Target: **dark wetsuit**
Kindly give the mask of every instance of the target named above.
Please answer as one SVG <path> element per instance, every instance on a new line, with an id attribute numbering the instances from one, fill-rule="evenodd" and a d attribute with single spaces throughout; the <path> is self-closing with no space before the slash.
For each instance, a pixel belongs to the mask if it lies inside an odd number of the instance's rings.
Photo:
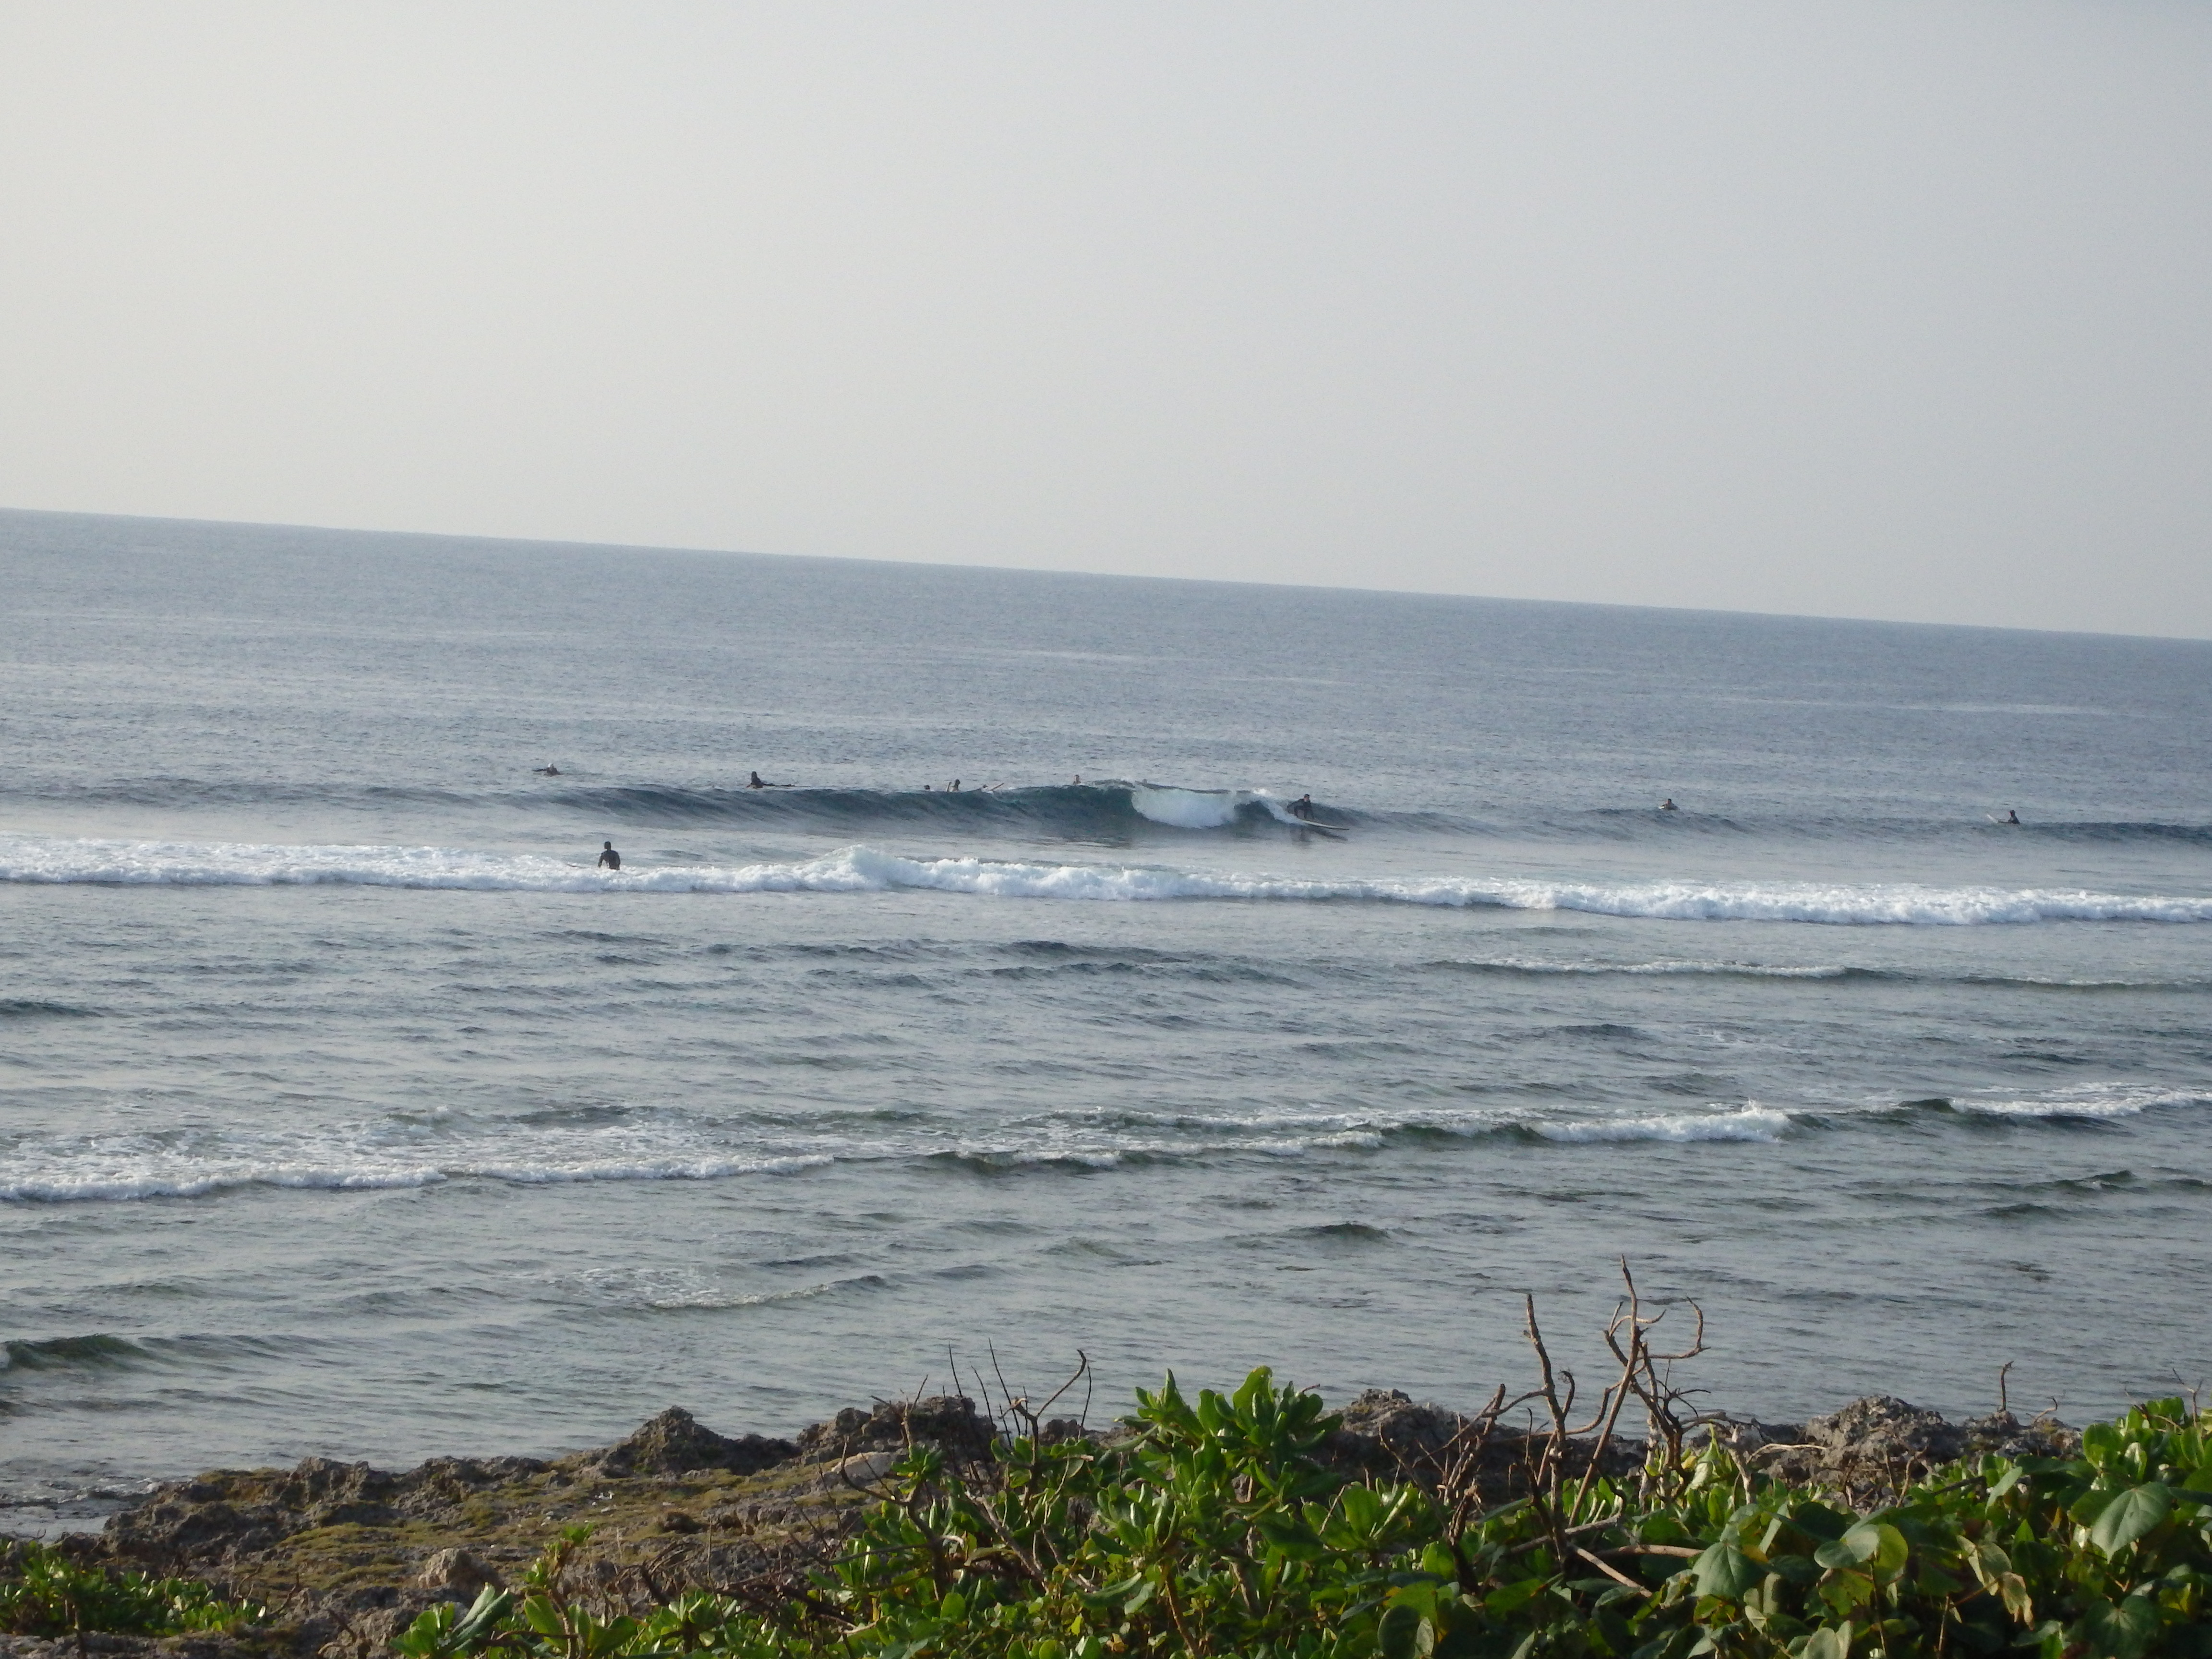
<path id="1" fill-rule="evenodd" d="M 1294 816 L 1310 822 L 1314 817 L 1314 809 L 1310 796 L 1308 794 L 1291 803 L 1288 810 Z"/>
<path id="2" fill-rule="evenodd" d="M 621 869 L 622 862 L 620 854 L 608 842 L 603 844 L 603 850 L 598 860 L 598 867 L 617 871 Z"/>

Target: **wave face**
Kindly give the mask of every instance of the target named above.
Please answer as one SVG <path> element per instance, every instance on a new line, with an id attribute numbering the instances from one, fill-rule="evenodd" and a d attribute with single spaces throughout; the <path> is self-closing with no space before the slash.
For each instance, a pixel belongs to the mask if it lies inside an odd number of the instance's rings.
<path id="1" fill-rule="evenodd" d="M 431 787 L 151 778 L 90 786 L 73 785 L 22 791 L 0 787 L 0 799 L 67 808 L 137 807 L 184 811 L 323 808 L 339 812 L 555 814 L 626 825 L 732 828 L 832 835 L 902 832 L 1118 841 L 1147 830 L 1207 831 L 1267 828 L 1346 827 L 1354 822 L 1447 830 L 1481 828 L 1448 815 L 1386 812 L 1361 814 L 1325 806 L 1303 822 L 1269 791 L 1237 787 L 1202 788 L 1112 780 L 1080 784 L 913 789 L 780 786 L 760 788 L 644 783 L 610 784 L 548 780 L 539 787 L 466 790 Z"/>
<path id="2" fill-rule="evenodd" d="M 1259 873 L 1211 872 L 1139 866 L 911 858 L 858 845 L 818 859 L 722 867 L 694 866 L 600 871 L 546 857 L 442 848 L 59 840 L 15 837 L 0 842 L 0 882 L 178 886 L 367 886 L 437 890 L 696 894 L 923 890 L 991 897 L 1123 902 L 1180 901 L 1366 903 L 1561 911 L 1666 921 L 1796 922 L 1839 926 L 1982 926 L 2061 921 L 2197 923 L 2212 921 L 2212 898 L 2037 889 L 1934 888 L 1900 884 L 1627 882 L 1601 884 L 1498 878 L 1313 880 Z"/>
<path id="3" fill-rule="evenodd" d="M 325 809 L 341 815 L 490 815 L 526 819 L 557 817 L 622 825 L 732 829 L 844 836 L 890 833 L 1116 842 L 1157 832 L 1252 832 L 1316 828 L 1462 841 L 1644 844 L 1657 848 L 1773 842 L 1893 843 L 1903 848 L 1939 844 L 1986 849 L 2212 849 L 2212 823 L 2064 817 L 2007 825 L 1969 811 L 1923 816 L 1674 811 L 1641 807 L 1565 810 L 1528 803 L 1457 811 L 1395 807 L 1346 799 L 1316 802 L 1311 819 L 1291 815 L 1286 793 L 1261 787 L 1181 786 L 1107 778 L 1075 785 L 1011 784 L 959 789 L 806 786 L 759 788 L 693 784 L 546 780 L 532 787 L 479 787 L 152 777 L 93 783 L 0 784 L 0 801 L 64 811 L 137 808 L 182 811 Z"/>

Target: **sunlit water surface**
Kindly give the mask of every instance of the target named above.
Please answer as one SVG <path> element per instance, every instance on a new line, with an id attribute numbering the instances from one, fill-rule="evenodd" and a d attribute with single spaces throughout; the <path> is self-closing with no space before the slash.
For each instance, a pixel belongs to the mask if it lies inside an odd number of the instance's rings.
<path id="1" fill-rule="evenodd" d="M 1589 1363 L 1626 1255 L 1650 1292 L 1705 1307 L 1716 1398 L 1773 1418 L 1881 1389 L 1953 1411 L 1986 1408 L 2008 1360 L 2012 1399 L 2081 1415 L 2212 1372 L 2212 647 L 2206 644 L 0 514 L 0 1486 L 20 1500 L 223 1463 L 551 1449 L 604 1441 L 670 1402 L 726 1429 L 781 1430 L 988 1358 L 1036 1387 L 1088 1352 L 1108 1402 L 1166 1368 L 1213 1383 L 1263 1361 L 1337 1395 L 1372 1384 L 1462 1401 L 1522 1371 L 1521 1296 L 1533 1290 L 1563 1348 Z M 1327 835 L 1287 811 L 1310 792 Z"/>

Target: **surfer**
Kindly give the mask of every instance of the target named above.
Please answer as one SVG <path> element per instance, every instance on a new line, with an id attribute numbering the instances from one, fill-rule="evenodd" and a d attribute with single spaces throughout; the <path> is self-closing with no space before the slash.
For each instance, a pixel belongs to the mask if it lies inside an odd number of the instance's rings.
<path id="1" fill-rule="evenodd" d="M 549 776 L 556 776 L 562 775 L 556 765 L 548 765 L 532 769 L 537 775 Z"/>
<path id="2" fill-rule="evenodd" d="M 1306 821 L 1312 821 L 1315 811 L 1310 794 L 1307 793 L 1291 804 L 1288 809 L 1291 815 Z"/>
<path id="3" fill-rule="evenodd" d="M 2008 809 L 2005 822 L 2011 825 L 2018 825 L 2021 823 L 2015 809 Z"/>
<path id="4" fill-rule="evenodd" d="M 1662 802 L 1659 810 L 1664 811 L 1675 811 L 1680 810 L 1671 798 L 1667 798 Z"/>
<path id="5" fill-rule="evenodd" d="M 1080 774 L 1076 774 L 1073 779 L 1073 787 L 1080 787 L 1082 784 L 1082 779 Z"/>
<path id="6" fill-rule="evenodd" d="M 622 866 L 621 854 L 612 848 L 611 841 L 603 842 L 603 849 L 597 860 L 597 867 L 619 872 Z"/>

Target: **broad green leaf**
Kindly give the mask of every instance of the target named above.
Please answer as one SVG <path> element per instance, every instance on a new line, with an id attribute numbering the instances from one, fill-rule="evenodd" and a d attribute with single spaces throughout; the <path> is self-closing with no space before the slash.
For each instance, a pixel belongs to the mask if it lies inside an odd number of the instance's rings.
<path id="1" fill-rule="evenodd" d="M 1790 1513 L 1790 1523 L 1814 1540 L 1830 1543 L 1841 1536 L 1852 1524 L 1852 1518 L 1817 1502 L 1807 1502 L 1796 1505 Z"/>
<path id="2" fill-rule="evenodd" d="M 1377 1641 L 1381 1659 L 1426 1659 L 1434 1649 L 1434 1626 L 1413 1607 L 1397 1604 L 1386 1609 L 1378 1623 Z"/>
<path id="3" fill-rule="evenodd" d="M 1899 1529 L 1884 1522 L 1867 1521 L 1850 1527 L 1841 1537 L 1819 1547 L 1814 1559 L 1822 1565 L 1836 1571 L 1865 1566 L 1879 1577 L 1893 1577 L 1903 1567 L 1909 1555 L 1909 1545 Z"/>
<path id="4" fill-rule="evenodd" d="M 2081 1448 L 2082 1456 L 2094 1468 L 2102 1470 L 2121 1449 L 2124 1443 L 2124 1434 L 2118 1427 L 2111 1424 L 2092 1424 L 2083 1431 Z"/>
<path id="5" fill-rule="evenodd" d="M 1486 1609 L 1492 1613 L 1501 1615 L 1510 1613 L 1528 1602 L 1546 1589 L 1547 1581 L 1539 1577 L 1530 1577 L 1516 1581 L 1490 1593 L 1484 1600 Z"/>
<path id="6" fill-rule="evenodd" d="M 2160 1619 L 2155 1601 L 2141 1594 L 2127 1596 L 2118 1603 L 2094 1602 L 2076 1628 L 2091 1652 L 2103 1659 L 2140 1659 L 2159 1635 Z"/>
<path id="7" fill-rule="evenodd" d="M 1699 1595 L 1716 1595 L 1738 1601 L 1763 1581 L 1765 1571 L 1733 1545 L 1724 1542 L 1711 1546 L 1698 1557 L 1693 1565 L 1696 1589 Z"/>
<path id="8" fill-rule="evenodd" d="M 1799 1659 L 1848 1659 L 1853 1632 L 1852 1623 L 1846 1620 L 1838 1626 L 1823 1627 L 1814 1632 L 1807 1638 Z"/>
<path id="9" fill-rule="evenodd" d="M 2152 1482 L 2123 1492 L 2104 1508 L 2091 1528 L 2091 1540 L 2108 1559 L 2132 1544 L 2159 1525 L 2172 1510 L 2172 1492 L 2161 1483 Z"/>

